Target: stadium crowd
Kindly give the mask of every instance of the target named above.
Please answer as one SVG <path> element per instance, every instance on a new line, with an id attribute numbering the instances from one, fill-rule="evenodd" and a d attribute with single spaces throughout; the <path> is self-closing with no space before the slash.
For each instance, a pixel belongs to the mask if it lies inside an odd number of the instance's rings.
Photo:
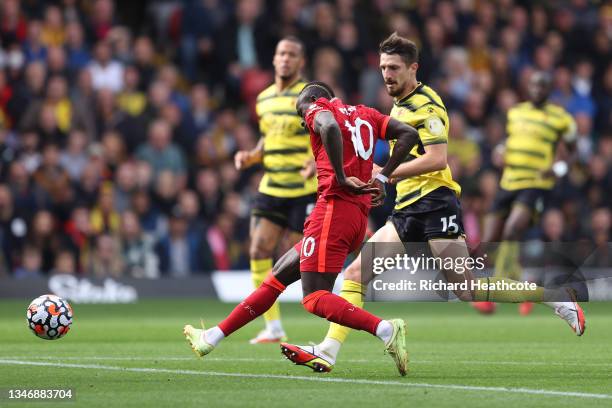
<path id="1" fill-rule="evenodd" d="M 307 44 L 306 78 L 326 81 L 348 102 L 367 104 L 388 113 L 393 102 L 385 91 L 378 66 L 377 43 L 393 30 L 416 41 L 421 50 L 418 78 L 439 92 L 452 119 L 448 159 L 454 176 L 461 184 L 465 227 L 471 244 L 480 241 L 482 217 L 490 206 L 501 176 L 494 150 L 505 138 L 505 112 L 525 97 L 526 78 L 535 68 L 552 73 L 555 82 L 551 100 L 565 107 L 577 120 L 577 160 L 555 189 L 554 198 L 529 236 L 548 241 L 590 240 L 602 244 L 609 242 L 612 224 L 612 1 L 577 0 L 536 2 L 513 0 L 481 1 L 380 0 L 370 1 L 348 0 L 324 1 L 203 0 L 123 2 L 108 0 L 2 0 L 0 8 L 0 275 L 18 278 L 63 273 L 100 277 L 132 277 L 185 276 L 199 272 L 248 268 L 248 221 L 250 205 L 262 173 L 261 167 L 238 173 L 233 164 L 233 153 L 255 147 L 258 136 L 254 99 L 273 79 L 271 62 L 276 42 L 285 35 L 296 35 Z M 372 227 L 381 225 L 392 206 L 391 196 L 384 207 L 372 212 Z M 386 148 L 382 143 L 377 150 L 377 161 L 385 160 Z"/>

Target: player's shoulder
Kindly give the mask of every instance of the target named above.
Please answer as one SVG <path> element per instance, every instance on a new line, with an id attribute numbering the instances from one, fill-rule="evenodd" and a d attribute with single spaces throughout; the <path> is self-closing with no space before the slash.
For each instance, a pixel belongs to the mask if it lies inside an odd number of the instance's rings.
<path id="1" fill-rule="evenodd" d="M 351 106 L 344 103 L 341 99 L 335 97 L 331 99 L 321 98 L 317 99 L 314 103 L 309 106 L 313 107 L 317 107 L 319 109 L 323 109 L 331 111 L 332 113 L 339 112 L 343 113 L 354 110 L 356 108 Z"/>
<path id="2" fill-rule="evenodd" d="M 307 84 L 308 83 L 301 79 L 299 80 L 289 88 L 289 92 L 296 95 L 300 93 Z"/>
<path id="3" fill-rule="evenodd" d="M 421 85 L 422 86 L 417 88 L 417 93 L 418 95 L 422 95 L 428 98 L 428 99 L 433 100 L 442 105 L 443 105 L 443 101 L 439 95 L 434 89 L 429 86 L 425 84 L 421 84 Z"/>
<path id="4" fill-rule="evenodd" d="M 545 106 L 546 111 L 549 113 L 554 115 L 566 117 L 567 116 L 571 116 L 569 112 L 563 107 L 555 103 L 551 102 L 547 102 Z"/>
<path id="5" fill-rule="evenodd" d="M 280 97 L 287 97 L 285 96 L 297 97 L 302 90 L 307 84 L 304 80 L 300 79 L 293 84 L 281 94 L 278 95 L 276 85 L 273 83 L 271 84 L 259 93 L 256 99 L 257 102 L 260 102 L 264 100 L 279 96 Z"/>
<path id="6" fill-rule="evenodd" d="M 367 116 L 369 117 L 373 116 L 384 115 L 377 109 L 363 104 L 359 104 L 354 107 L 356 112 L 359 116 Z"/>
<path id="7" fill-rule="evenodd" d="M 524 102 L 520 102 L 509 108 L 508 112 L 508 116 L 524 114 L 525 113 L 531 112 L 535 109 L 534 108 L 530 101 L 526 101 Z"/>
<path id="8" fill-rule="evenodd" d="M 271 97 L 273 97 L 276 93 L 276 87 L 274 83 L 273 83 L 259 93 L 256 99 L 256 102 L 260 102 Z"/>
<path id="9" fill-rule="evenodd" d="M 442 99 L 434 89 L 423 83 L 419 83 L 415 89 L 408 95 L 401 100 L 396 102 L 395 105 L 399 108 L 403 108 L 413 112 L 427 110 L 431 113 L 437 113 L 439 114 L 446 113 L 446 108 Z"/>
<path id="10" fill-rule="evenodd" d="M 318 113 L 326 111 L 330 112 L 333 114 L 335 114 L 339 107 L 340 107 L 337 102 L 333 100 L 329 100 L 325 98 L 320 98 L 310 104 L 306 109 L 305 114 L 305 118 L 307 123 L 314 120 L 314 118 Z"/>

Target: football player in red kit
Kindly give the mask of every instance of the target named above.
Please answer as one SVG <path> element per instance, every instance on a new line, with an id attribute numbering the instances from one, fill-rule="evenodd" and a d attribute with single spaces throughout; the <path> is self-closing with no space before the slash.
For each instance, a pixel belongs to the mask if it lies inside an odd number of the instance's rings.
<path id="1" fill-rule="evenodd" d="M 385 194 L 385 185 L 389 176 L 403 160 L 418 140 L 417 130 L 364 105 L 351 106 L 334 97 L 333 91 L 323 82 L 311 82 L 302 89 L 295 106 L 309 131 L 316 164 L 318 181 L 317 200 L 313 211 L 306 221 L 302 241 L 280 258 L 263 284 L 234 309 L 226 319 L 211 329 L 197 329 L 190 325 L 184 326 L 184 335 L 198 356 L 209 354 L 221 340 L 262 314 L 270 307 L 289 284 L 301 279 L 304 297 L 302 303 L 307 311 L 328 320 L 354 329 L 367 331 L 383 341 L 387 352 L 394 360 L 401 375 L 406 375 L 408 357 L 405 347 L 405 323 L 402 319 L 384 320 L 350 303 L 330 292 L 348 254 L 358 249 L 364 238 L 370 206 L 382 204 Z M 375 142 L 378 138 L 396 140 L 393 152 L 380 174 L 371 180 Z"/>

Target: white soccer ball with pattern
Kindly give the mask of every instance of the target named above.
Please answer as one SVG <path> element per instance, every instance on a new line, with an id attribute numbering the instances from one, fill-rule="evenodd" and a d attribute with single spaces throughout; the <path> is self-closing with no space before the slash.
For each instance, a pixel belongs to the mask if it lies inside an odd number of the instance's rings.
<path id="1" fill-rule="evenodd" d="M 36 336 L 43 339 L 50 340 L 58 339 L 64 336 L 69 330 L 72 323 L 73 313 L 71 306 L 66 300 L 54 295 L 48 294 L 39 297 L 33 300 L 28 307 L 26 312 L 28 326 Z"/>

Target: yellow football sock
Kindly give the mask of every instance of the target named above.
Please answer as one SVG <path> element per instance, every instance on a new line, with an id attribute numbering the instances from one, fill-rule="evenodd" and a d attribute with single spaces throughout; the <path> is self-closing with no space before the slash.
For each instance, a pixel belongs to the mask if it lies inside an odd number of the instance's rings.
<path id="1" fill-rule="evenodd" d="M 520 264 L 520 243 L 515 241 L 505 241 L 500 244 L 497 253 L 495 263 L 495 276 L 500 277 L 506 277 L 517 280 L 521 279 L 522 275 L 522 268 Z"/>
<path id="2" fill-rule="evenodd" d="M 348 280 L 344 280 L 341 291 L 340 296 L 347 301 L 355 306 L 362 307 L 364 303 L 363 298 L 364 298 L 367 287 L 358 282 Z M 331 323 L 328 330 L 326 337 L 334 339 L 341 343 L 343 343 L 351 330 L 350 328 L 333 323 Z"/>
<path id="3" fill-rule="evenodd" d="M 272 269 L 273 263 L 272 258 L 267 258 L 263 259 L 252 259 L 250 262 L 251 275 L 255 288 L 258 288 L 263 282 Z M 263 316 L 266 322 L 276 320 L 280 320 L 280 310 L 278 302 L 275 302 L 269 310 L 263 314 Z"/>
<path id="4" fill-rule="evenodd" d="M 509 290 L 487 289 L 479 289 L 477 287 L 474 291 L 474 301 L 488 301 L 506 303 L 515 303 L 528 301 L 533 302 L 542 302 L 544 299 L 544 288 L 539 286 L 534 290 Z M 497 282 L 515 283 L 518 282 L 507 278 L 492 277 L 476 279 L 478 281 L 484 283 L 494 284 Z"/>

